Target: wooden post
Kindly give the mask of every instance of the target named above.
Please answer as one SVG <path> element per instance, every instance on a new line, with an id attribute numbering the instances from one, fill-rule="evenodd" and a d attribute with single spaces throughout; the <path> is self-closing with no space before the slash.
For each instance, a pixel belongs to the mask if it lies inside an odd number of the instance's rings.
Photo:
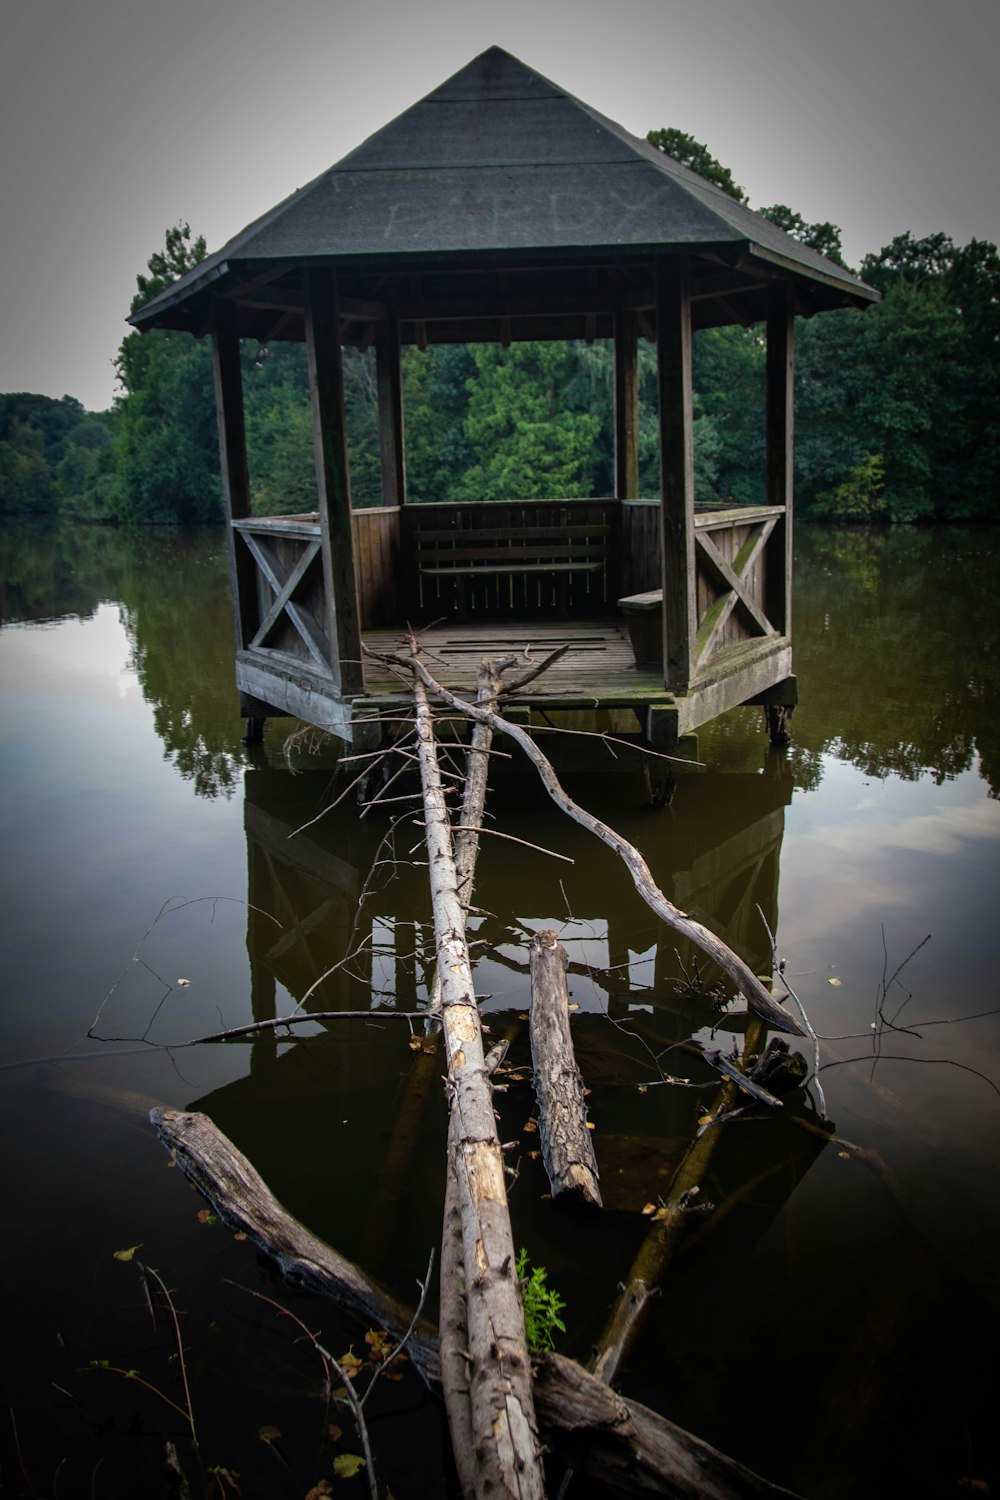
<path id="1" fill-rule="evenodd" d="M 785 507 L 785 515 L 778 523 L 767 544 L 765 595 L 767 615 L 777 630 L 787 636 L 791 636 L 793 485 L 794 344 L 794 310 L 791 284 L 785 280 L 771 283 L 768 296 L 766 369 L 766 421 L 767 503 Z"/>
<path id="2" fill-rule="evenodd" d="M 376 356 L 382 504 L 388 506 L 405 504 L 405 452 L 399 331 L 395 316 L 378 323 L 376 329 Z"/>
<path id="3" fill-rule="evenodd" d="M 614 351 L 615 355 L 615 495 L 620 500 L 630 500 L 639 498 L 638 441 L 638 331 L 636 314 L 625 311 L 615 315 Z"/>
<path id="4" fill-rule="evenodd" d="M 691 682 L 697 624 L 694 525 L 693 415 L 692 401 L 690 271 L 688 259 L 685 255 L 658 256 L 655 263 L 657 325 L 656 330 L 661 478 L 661 572 L 663 592 L 665 687 L 675 692 L 686 693 Z"/>
<path id="5" fill-rule="evenodd" d="M 240 362 L 240 348 L 235 305 L 217 299 L 212 309 L 212 333 L 215 400 L 219 441 L 222 488 L 225 507 L 237 650 L 243 650 L 254 635 L 259 623 L 256 569 L 252 558 L 230 523 L 235 519 L 243 519 L 251 515 L 251 498 L 246 446 L 245 422 Z"/>
<path id="6" fill-rule="evenodd" d="M 326 626 L 329 632 L 331 674 L 339 694 L 363 692 L 360 625 L 354 565 L 350 490 L 337 291 L 334 271 L 327 269 L 307 269 L 303 274 L 305 298 L 306 331 L 327 610 Z"/>

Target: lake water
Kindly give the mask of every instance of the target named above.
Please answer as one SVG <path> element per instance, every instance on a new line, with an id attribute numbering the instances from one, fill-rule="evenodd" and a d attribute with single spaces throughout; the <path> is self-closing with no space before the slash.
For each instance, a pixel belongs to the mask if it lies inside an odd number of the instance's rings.
<path id="1" fill-rule="evenodd" d="M 159 1495 L 164 1439 L 174 1438 L 199 1494 L 304 1495 L 323 1478 L 347 1494 L 367 1491 L 332 1471 L 337 1455 L 358 1451 L 346 1414 L 329 1443 L 317 1363 L 294 1326 L 252 1290 L 296 1311 L 339 1355 L 365 1333 L 280 1285 L 246 1242 L 210 1223 L 146 1123 L 151 1104 L 206 1110 L 254 1161 L 280 1199 L 321 1235 L 411 1302 L 439 1233 L 445 1121 L 441 1054 L 410 1049 L 407 1024 L 377 1014 L 425 1004 L 430 934 L 422 871 L 385 863 L 385 818 L 359 818 L 352 799 L 295 835 L 330 803 L 330 749 L 301 745 L 294 777 L 281 759 L 288 723 L 270 723 L 260 753 L 242 747 L 235 700 L 226 559 L 220 534 L 134 536 L 89 529 L 8 531 L 1 537 L 2 865 L 0 1108 L 5 1146 L 3 1485 L 11 1496 Z M 700 734 L 702 769 L 680 772 L 658 810 L 640 774 L 577 777 L 571 790 L 641 848 L 667 895 L 714 927 L 760 971 L 771 967 L 762 911 L 822 1043 L 822 1081 L 836 1140 L 815 1135 L 815 1096 L 793 1095 L 782 1115 L 729 1126 L 704 1191 L 717 1207 L 693 1226 L 620 1385 L 770 1478 L 812 1497 L 997 1493 L 997 1246 L 1000 1241 L 1000 655 L 995 598 L 1000 533 L 985 530 L 801 531 L 797 541 L 795 653 L 801 700 L 788 753 L 769 751 L 757 712 L 738 710 Z M 478 985 L 494 1036 L 511 1031 L 513 1060 L 526 1061 L 527 934 L 555 925 L 570 955 L 575 1035 L 607 1206 L 603 1216 L 567 1213 L 546 1198 L 528 1077 L 498 1097 L 503 1140 L 520 1142 L 511 1205 L 516 1237 L 566 1300 L 564 1353 L 585 1357 L 647 1227 L 641 1209 L 658 1198 L 714 1087 L 698 1052 L 712 1037 L 711 979 L 638 902 L 626 875 L 524 777 L 504 777 L 491 801 L 502 829 L 571 856 L 570 865 L 495 839 L 484 846 L 477 883 Z M 396 1498 L 454 1493 L 439 1406 L 412 1380 L 380 1386 L 369 1420 L 381 1477 Z M 326 971 L 309 1009 L 373 1009 L 373 1021 L 316 1022 L 302 1039 L 179 1047 L 191 1037 L 292 1009 Z M 152 1322 L 137 1267 L 114 1253 L 134 1247 L 171 1287 L 182 1325 L 203 1472 L 190 1454 L 176 1354 L 162 1305 Z M 398 828 L 395 852 L 406 855 L 420 834 Z M 662 1072 L 689 1078 L 697 1089 L 662 1086 Z"/>

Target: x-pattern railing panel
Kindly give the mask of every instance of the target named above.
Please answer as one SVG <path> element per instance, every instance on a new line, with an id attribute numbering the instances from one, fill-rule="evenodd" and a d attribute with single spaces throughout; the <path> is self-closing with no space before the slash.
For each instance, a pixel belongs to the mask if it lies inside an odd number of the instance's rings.
<path id="1" fill-rule="evenodd" d="M 308 541 L 291 568 L 282 561 L 269 543 L 258 536 L 243 532 L 243 538 L 257 566 L 275 596 L 249 645 L 254 648 L 266 649 L 269 639 L 284 614 L 289 619 L 313 660 L 325 670 L 329 670 L 329 645 L 313 612 L 294 596 L 302 587 L 310 571 L 321 555 L 321 542 L 317 539 Z"/>
<path id="2" fill-rule="evenodd" d="M 708 530 L 697 530 L 695 534 L 701 563 L 705 566 L 714 584 L 721 592 L 699 622 L 695 651 L 696 663 L 700 665 L 712 654 L 726 624 L 734 610 L 738 609 L 746 620 L 752 633 L 764 637 L 776 635 L 775 628 L 749 593 L 753 567 L 777 524 L 778 517 L 770 517 L 754 527 L 731 564 L 723 556 Z"/>

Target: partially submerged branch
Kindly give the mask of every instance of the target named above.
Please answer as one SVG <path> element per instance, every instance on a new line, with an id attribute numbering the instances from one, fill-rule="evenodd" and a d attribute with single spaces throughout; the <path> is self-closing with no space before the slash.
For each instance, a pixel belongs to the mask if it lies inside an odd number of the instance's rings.
<path id="1" fill-rule="evenodd" d="M 416 654 L 393 659 L 412 668 L 416 684 L 440 697 L 447 705 L 477 723 L 488 723 L 493 730 L 512 737 L 535 767 L 550 797 L 566 814 L 605 843 L 624 862 L 641 897 L 664 922 L 710 956 L 720 969 L 734 982 L 750 1007 L 775 1029 L 802 1036 L 802 1028 L 789 1011 L 778 1002 L 739 956 L 712 932 L 672 904 L 656 884 L 643 857 L 628 840 L 576 803 L 563 789 L 549 760 L 523 728 L 508 721 L 491 709 L 461 699 L 437 683 Z"/>

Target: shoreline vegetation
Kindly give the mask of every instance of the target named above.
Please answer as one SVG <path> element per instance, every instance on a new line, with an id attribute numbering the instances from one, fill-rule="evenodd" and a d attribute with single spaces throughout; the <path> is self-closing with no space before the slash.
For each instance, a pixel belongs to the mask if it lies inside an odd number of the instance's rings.
<path id="1" fill-rule="evenodd" d="M 1000 517 L 1000 261 L 996 245 L 975 240 L 960 248 L 944 232 L 917 239 L 907 232 L 862 261 L 857 273 L 882 294 L 878 305 L 797 320 L 795 486 L 797 515 L 804 520 L 864 523 L 997 521 Z M 108 412 L 89 412 L 71 395 L 58 399 L 26 392 L 0 394 L 0 518 L 54 517 L 126 525 L 221 523 L 223 516 L 210 343 L 176 331 L 126 334 L 115 362 L 120 390 Z M 610 340 L 405 348 L 403 355 L 408 501 L 601 497 L 614 493 L 613 350 Z M 761 326 L 699 330 L 693 348 L 696 501 L 703 504 L 755 504 L 765 492 L 765 343 Z M 303 344 L 242 342 L 248 455 L 255 514 L 305 513 L 317 507 L 311 415 Z M 381 504 L 375 354 L 343 350 L 352 501 L 358 509 Z M 133 311 L 205 256 L 205 240 L 178 224 L 138 276 Z M 641 498 L 657 497 L 656 374 L 653 346 L 640 339 L 639 477 Z M 744 203 L 747 197 L 707 147 L 674 129 L 649 132 L 648 141 Z M 810 224 L 781 203 L 758 212 L 841 265 L 840 231 L 829 222 Z"/>

